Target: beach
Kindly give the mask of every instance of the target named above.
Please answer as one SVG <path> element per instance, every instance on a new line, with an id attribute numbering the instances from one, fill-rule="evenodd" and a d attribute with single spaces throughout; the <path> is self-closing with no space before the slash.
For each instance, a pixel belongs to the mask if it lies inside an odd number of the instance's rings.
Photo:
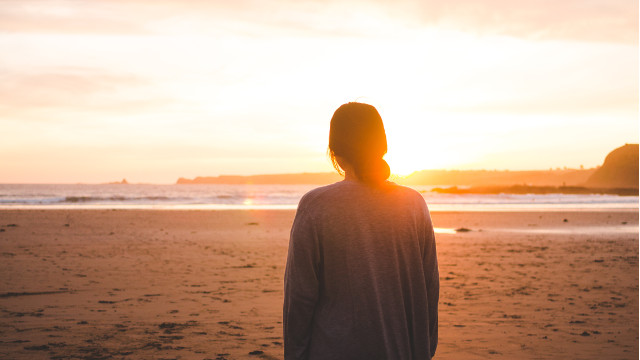
<path id="1" fill-rule="evenodd" d="M 0 358 L 23 359 L 279 359 L 283 358 L 282 319 L 283 279 L 290 228 L 295 212 L 291 210 L 0 210 Z M 441 286 L 437 359 L 638 359 L 638 210 L 630 211 L 432 212 L 438 251 Z"/>

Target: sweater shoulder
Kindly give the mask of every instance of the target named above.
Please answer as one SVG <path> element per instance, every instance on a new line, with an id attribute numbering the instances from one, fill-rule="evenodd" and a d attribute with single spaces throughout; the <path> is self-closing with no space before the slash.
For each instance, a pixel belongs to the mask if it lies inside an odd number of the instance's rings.
<path id="1" fill-rule="evenodd" d="M 420 208 L 427 207 L 422 194 L 411 188 L 387 181 L 384 187 L 377 189 L 369 187 L 365 185 L 349 181 L 342 181 L 314 189 L 306 193 L 301 199 L 298 206 L 298 211 L 308 211 L 310 212 L 321 211 L 328 206 L 347 201 L 356 201 L 373 196 L 376 192 L 379 194 L 386 193 L 406 206 L 414 206 Z"/>
<path id="2" fill-rule="evenodd" d="M 389 191 L 397 198 L 402 199 L 402 203 L 406 205 L 412 204 L 418 207 L 423 207 L 427 205 L 424 198 L 420 192 L 412 188 L 391 182 L 387 182 L 389 187 Z"/>
<path id="3" fill-rule="evenodd" d="M 298 207 L 298 212 L 305 211 L 309 211 L 323 203 L 326 202 L 335 197 L 338 192 L 340 192 L 340 188 L 343 184 L 341 181 L 336 183 L 316 188 L 310 191 L 303 195 L 299 202 Z"/>

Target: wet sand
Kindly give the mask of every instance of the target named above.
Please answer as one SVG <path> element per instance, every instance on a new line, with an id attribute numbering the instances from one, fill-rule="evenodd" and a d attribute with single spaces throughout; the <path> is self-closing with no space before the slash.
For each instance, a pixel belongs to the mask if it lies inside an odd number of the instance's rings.
<path id="1" fill-rule="evenodd" d="M 25 359 L 160 359 L 280 359 L 283 355 L 281 313 L 284 266 L 293 211 L 15 210 L 0 210 L 0 358 Z M 452 229 L 464 227 L 472 231 L 437 235 L 441 279 L 439 359 L 638 359 L 638 211 L 630 212 L 533 212 L 527 213 L 433 212 L 434 226 Z"/>

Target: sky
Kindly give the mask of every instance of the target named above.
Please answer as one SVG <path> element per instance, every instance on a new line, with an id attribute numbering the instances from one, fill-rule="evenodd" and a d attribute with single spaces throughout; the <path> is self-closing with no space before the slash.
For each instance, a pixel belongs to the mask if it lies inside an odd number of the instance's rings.
<path id="1" fill-rule="evenodd" d="M 383 118 L 388 138 L 387 160 L 393 173 L 404 175 L 420 169 L 535 169 L 593 167 L 600 166 L 608 152 L 627 143 L 638 143 L 638 1 L 621 0 L 456 0 L 429 0 L 321 1 L 317 0 L 227 1 L 112 0 L 108 1 L 0 0 L 0 183 L 97 183 L 126 179 L 130 182 L 173 183 L 180 177 L 332 171 L 326 154 L 330 119 L 337 106 L 354 100 L 375 105 Z"/>

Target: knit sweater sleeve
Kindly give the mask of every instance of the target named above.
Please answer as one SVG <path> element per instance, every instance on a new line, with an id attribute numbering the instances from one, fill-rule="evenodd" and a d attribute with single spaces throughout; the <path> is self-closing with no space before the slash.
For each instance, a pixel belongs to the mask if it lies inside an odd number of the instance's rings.
<path id="1" fill-rule="evenodd" d="M 284 283 L 284 297 L 283 322 L 285 345 L 285 359 L 307 359 L 313 319 L 319 292 L 320 254 L 318 235 L 314 227 L 314 223 L 304 208 L 301 202 L 292 227 L 290 238 Z"/>
<path id="2" fill-rule="evenodd" d="M 425 206 L 425 227 L 424 232 L 425 240 L 425 245 L 423 257 L 423 269 L 427 287 L 428 305 L 429 327 L 429 339 L 431 358 L 435 355 L 438 342 L 438 313 L 439 291 L 439 274 L 435 236 L 433 226 L 429 212 Z"/>

